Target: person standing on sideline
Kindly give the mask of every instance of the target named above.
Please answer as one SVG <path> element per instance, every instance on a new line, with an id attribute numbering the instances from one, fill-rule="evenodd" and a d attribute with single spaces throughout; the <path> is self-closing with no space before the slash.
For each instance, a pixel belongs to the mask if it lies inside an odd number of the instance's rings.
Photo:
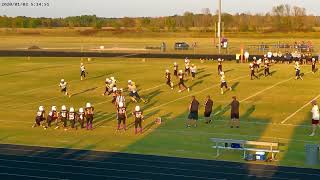
<path id="1" fill-rule="evenodd" d="M 312 73 L 315 74 L 316 70 L 316 62 L 315 58 L 312 58 Z"/>
<path id="2" fill-rule="evenodd" d="M 212 122 L 211 116 L 213 104 L 213 102 L 210 97 L 209 95 L 208 95 L 204 105 L 205 107 L 204 116 L 206 125 L 207 124 L 208 124 Z"/>
<path id="3" fill-rule="evenodd" d="M 311 132 L 310 136 L 314 136 L 315 134 L 315 133 L 317 126 L 320 127 L 319 124 L 319 108 L 317 104 L 316 100 L 313 100 L 311 103 L 313 106 L 311 111 L 312 115 L 312 134 Z"/>
<path id="4" fill-rule="evenodd" d="M 238 100 L 237 101 L 236 96 L 231 97 L 233 98 L 233 100 L 230 105 L 231 107 L 231 123 L 230 121 L 231 126 L 229 127 L 233 128 L 235 124 L 236 128 L 239 128 L 239 108 L 240 104 Z"/>
<path id="5" fill-rule="evenodd" d="M 189 113 L 187 123 L 187 127 L 190 128 L 192 124 L 195 128 L 197 126 L 198 114 L 199 107 L 199 103 L 196 99 L 195 96 L 192 96 L 192 100 L 189 106 Z"/>

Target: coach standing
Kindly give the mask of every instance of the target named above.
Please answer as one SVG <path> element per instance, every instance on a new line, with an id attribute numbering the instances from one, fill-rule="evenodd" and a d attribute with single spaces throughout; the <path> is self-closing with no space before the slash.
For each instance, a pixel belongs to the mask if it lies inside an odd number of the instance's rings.
<path id="1" fill-rule="evenodd" d="M 187 127 L 190 128 L 192 124 L 195 128 L 197 125 L 198 115 L 199 103 L 196 99 L 195 96 L 192 96 L 192 100 L 189 106 L 189 113 L 187 123 Z"/>
<path id="2" fill-rule="evenodd" d="M 240 104 L 238 100 L 237 101 L 236 96 L 231 97 L 233 98 L 233 100 L 230 105 L 231 107 L 231 128 L 235 127 L 234 126 L 235 124 L 236 128 L 239 128 L 239 108 Z"/>

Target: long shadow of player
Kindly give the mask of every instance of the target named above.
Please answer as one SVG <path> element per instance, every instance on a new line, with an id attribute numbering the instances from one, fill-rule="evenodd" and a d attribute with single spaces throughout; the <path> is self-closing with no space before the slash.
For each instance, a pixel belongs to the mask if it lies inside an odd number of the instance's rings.
<path id="1" fill-rule="evenodd" d="M 207 74 L 205 74 L 199 77 L 198 79 L 200 79 L 200 80 L 210 76 L 213 74 L 209 73 Z"/>
<path id="2" fill-rule="evenodd" d="M 84 93 L 96 90 L 98 87 L 94 87 L 92 88 L 86 89 L 76 93 L 70 95 L 72 96 L 72 97 L 77 95 L 84 94 Z"/>
<path id="3" fill-rule="evenodd" d="M 203 80 L 199 80 L 201 81 L 198 81 L 192 84 L 189 88 L 191 89 L 196 86 L 203 83 Z"/>
<path id="4" fill-rule="evenodd" d="M 232 90 L 235 90 L 238 86 L 240 83 L 241 82 L 236 82 L 231 86 Z"/>
<path id="5" fill-rule="evenodd" d="M 224 72 L 224 73 L 228 73 L 229 72 L 234 71 L 234 69 L 229 69 L 225 71 Z"/>
<path id="6" fill-rule="evenodd" d="M 270 72 L 271 77 L 272 76 L 278 71 L 274 70 Z"/>

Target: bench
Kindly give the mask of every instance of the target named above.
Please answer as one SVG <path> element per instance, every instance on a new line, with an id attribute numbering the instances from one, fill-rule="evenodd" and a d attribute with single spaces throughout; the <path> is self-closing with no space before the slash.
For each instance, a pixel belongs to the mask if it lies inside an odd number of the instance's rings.
<path id="1" fill-rule="evenodd" d="M 217 156 L 221 155 L 220 154 L 219 150 L 221 149 L 230 150 L 239 150 L 243 151 L 243 158 L 247 157 L 246 156 L 246 152 L 248 151 L 259 152 L 268 152 L 272 154 L 272 160 L 274 160 L 275 154 L 280 152 L 279 147 L 279 143 L 270 142 L 254 141 L 240 140 L 228 139 L 214 138 L 209 139 L 216 144 L 215 145 L 211 147 L 217 149 Z M 231 144 L 240 144 L 241 147 L 239 148 L 233 148 L 232 149 Z M 228 146 L 226 147 L 225 145 L 227 142 Z M 257 148 L 259 147 L 265 147 L 263 148 Z M 256 147 L 251 147 L 254 146 Z"/>

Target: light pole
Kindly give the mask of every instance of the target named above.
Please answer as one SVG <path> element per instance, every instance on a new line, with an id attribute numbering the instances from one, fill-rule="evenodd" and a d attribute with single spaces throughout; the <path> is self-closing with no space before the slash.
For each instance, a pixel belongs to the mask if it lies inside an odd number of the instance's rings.
<path id="1" fill-rule="evenodd" d="M 219 8 L 218 15 L 218 34 L 217 32 L 218 36 L 218 42 L 219 40 L 218 44 L 219 54 L 221 54 L 221 3 L 222 5 L 221 0 L 218 0 L 219 3 L 218 8 Z"/>

